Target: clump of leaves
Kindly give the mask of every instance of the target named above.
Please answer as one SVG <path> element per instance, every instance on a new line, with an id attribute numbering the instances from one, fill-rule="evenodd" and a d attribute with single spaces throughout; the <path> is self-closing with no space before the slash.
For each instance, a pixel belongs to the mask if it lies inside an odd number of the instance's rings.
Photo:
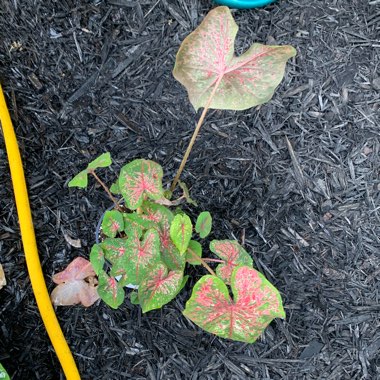
<path id="1" fill-rule="evenodd" d="M 102 221 L 102 241 L 92 247 L 90 255 L 91 264 L 83 258 L 76 258 L 64 271 L 53 276 L 53 281 L 59 285 L 54 289 L 51 297 L 55 305 L 64 305 L 82 303 L 85 307 L 93 304 L 99 297 L 112 308 L 118 308 L 123 302 L 126 296 L 126 285 L 131 284 L 138 288 L 137 292 L 130 292 L 132 302 L 140 305 L 144 313 L 161 307 L 175 298 L 184 286 L 188 277 L 185 272 L 188 265 L 203 265 L 209 273 L 198 280 L 183 313 L 196 324 L 207 331 L 222 337 L 250 343 L 255 341 L 274 318 L 284 318 L 285 315 L 279 292 L 258 272 L 253 267 L 253 262 L 250 256 L 238 242 L 233 240 L 212 240 L 209 244 L 210 251 L 215 253 L 218 258 L 205 258 L 203 254 L 205 250 L 204 239 L 208 237 L 212 228 L 212 217 L 208 211 L 201 212 L 194 223 L 185 212 L 177 207 L 175 214 L 167 204 L 178 205 L 178 202 L 166 199 L 162 184 L 162 167 L 151 160 L 137 159 L 122 167 L 116 183 L 117 191 L 122 196 L 120 210 L 106 211 Z M 209 265 L 217 263 L 215 271 Z"/>

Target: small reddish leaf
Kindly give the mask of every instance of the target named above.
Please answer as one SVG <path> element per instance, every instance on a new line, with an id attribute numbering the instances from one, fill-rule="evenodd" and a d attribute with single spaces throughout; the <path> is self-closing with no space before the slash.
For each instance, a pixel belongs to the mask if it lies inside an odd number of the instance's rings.
<path id="1" fill-rule="evenodd" d="M 150 268 L 160 260 L 160 242 L 158 233 L 155 229 L 150 229 L 145 234 L 142 242 L 137 235 L 129 237 L 127 241 L 127 248 L 126 260 L 127 268 L 126 266 L 127 277 L 132 284 L 139 285 L 140 281 L 148 275 L 150 274 Z"/>
<path id="2" fill-rule="evenodd" d="M 217 275 L 225 282 L 229 285 L 231 276 L 233 269 L 239 266 L 253 266 L 253 262 L 250 256 L 236 241 L 232 240 L 213 240 L 210 244 L 210 250 L 223 260 L 226 262 L 217 266 L 216 271 Z"/>
<path id="3" fill-rule="evenodd" d="M 238 28 L 228 7 L 222 7 L 216 8 L 209 12 L 199 27 L 184 40 L 177 54 L 175 67 L 173 73 L 174 77 L 186 87 L 191 102 L 196 110 L 201 107 L 205 107 L 210 97 L 214 93 L 210 108 L 221 109 L 244 110 L 269 101 L 273 95 L 275 89 L 283 78 L 286 61 L 297 53 L 292 46 L 267 46 L 256 43 L 242 55 L 238 57 L 234 56 L 234 43 Z"/>
<path id="4" fill-rule="evenodd" d="M 112 160 L 109 152 L 107 152 L 102 154 L 94 160 L 89 163 L 87 167 L 87 169 L 94 170 L 98 168 L 101 168 L 108 167 L 112 164 Z"/>
<path id="5" fill-rule="evenodd" d="M 116 310 L 123 302 L 125 297 L 125 293 L 122 287 L 114 277 L 109 277 L 103 270 L 99 275 L 99 280 L 98 293 L 102 300 L 110 306 Z"/>
<path id="6" fill-rule="evenodd" d="M 114 238 L 117 234 L 118 232 L 123 231 L 124 227 L 124 223 L 123 214 L 120 212 L 116 210 L 107 210 L 104 215 L 101 226 L 103 233 L 107 236 L 111 238 Z"/>
<path id="7" fill-rule="evenodd" d="M 189 264 L 194 265 L 200 265 L 201 261 L 200 260 L 195 257 L 197 257 L 201 258 L 202 256 L 202 247 L 200 243 L 192 239 L 189 243 L 186 253 L 186 260 Z"/>
<path id="8" fill-rule="evenodd" d="M 162 169 L 160 165 L 150 160 L 139 159 L 131 162 L 123 167 L 121 170 L 119 178 L 119 188 L 127 206 L 129 209 L 134 210 L 141 206 L 145 195 L 151 199 L 155 200 L 163 197 L 162 181 L 163 173 Z"/>
<path id="9" fill-rule="evenodd" d="M 54 288 L 51 294 L 51 300 L 55 306 L 65 306 L 81 304 L 86 307 L 90 306 L 99 299 L 97 291 L 97 281 L 95 278 L 95 273 L 90 262 L 83 258 L 79 257 L 71 262 L 64 271 L 58 273 L 53 276 L 53 280 L 58 286 Z"/>
<path id="10" fill-rule="evenodd" d="M 185 214 L 177 214 L 174 218 L 171 224 L 170 229 L 170 236 L 173 242 L 178 249 L 181 254 L 184 254 L 186 250 L 192 235 L 192 224 L 190 218 Z"/>
<path id="11" fill-rule="evenodd" d="M 206 237 L 210 234 L 212 226 L 212 219 L 211 215 L 208 211 L 204 211 L 199 215 L 197 219 L 195 228 L 196 232 L 200 235 L 201 239 Z"/>
<path id="12" fill-rule="evenodd" d="M 234 270 L 231 279 L 231 286 L 234 299 L 231 299 L 227 286 L 218 277 L 209 275 L 203 276 L 194 286 L 192 295 L 186 304 L 183 314 L 205 330 L 221 337 L 249 343 L 253 343 L 261 335 L 264 330 L 274 318 L 286 318 L 279 292 L 263 275 L 252 268 L 246 267 L 239 267 Z"/>
<path id="13" fill-rule="evenodd" d="M 144 313 L 151 310 L 159 308 L 171 301 L 178 293 L 182 285 L 183 273 L 182 271 L 171 271 L 169 272 L 165 265 L 160 263 L 153 267 L 152 267 L 149 275 L 141 281 L 138 292 L 138 298 Z"/>
<path id="14" fill-rule="evenodd" d="M 88 175 L 87 170 L 84 170 L 79 173 L 69 181 L 68 186 L 69 187 L 73 187 L 86 188 L 88 184 Z"/>
<path id="15" fill-rule="evenodd" d="M 109 261 L 110 263 L 115 264 L 116 262 L 125 258 L 128 247 L 127 239 L 115 238 L 107 238 L 101 243 L 101 247 L 103 250 L 105 254 L 105 259 Z"/>
<path id="16" fill-rule="evenodd" d="M 100 245 L 96 244 L 92 247 L 90 254 L 90 261 L 94 270 L 97 275 L 103 270 L 103 268 L 105 261 L 105 256 L 103 250 Z"/>

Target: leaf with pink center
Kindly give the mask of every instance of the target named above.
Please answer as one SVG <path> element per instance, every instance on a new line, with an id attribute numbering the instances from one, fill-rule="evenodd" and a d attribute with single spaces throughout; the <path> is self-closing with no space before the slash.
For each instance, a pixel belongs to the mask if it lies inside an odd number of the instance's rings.
<path id="1" fill-rule="evenodd" d="M 197 219 L 195 229 L 196 231 L 202 239 L 206 237 L 210 234 L 212 226 L 212 218 L 210 212 L 206 211 L 202 212 L 201 212 Z"/>
<path id="2" fill-rule="evenodd" d="M 138 298 L 141 306 L 144 313 L 151 310 L 160 308 L 172 300 L 178 293 L 181 287 L 183 278 L 183 271 L 168 271 L 167 267 L 161 263 L 160 263 L 151 268 L 150 274 L 141 281 L 138 292 Z"/>
<path id="3" fill-rule="evenodd" d="M 209 275 L 203 276 L 194 286 L 191 298 L 187 302 L 183 314 L 204 330 L 221 337 L 243 342 L 254 343 L 274 318 L 286 318 L 279 292 L 264 276 L 253 268 L 245 267 L 237 267 L 233 272 L 231 279 L 231 285 L 233 300 L 230 296 L 228 289 L 224 282 L 218 277 Z"/>
<path id="4" fill-rule="evenodd" d="M 51 294 L 51 300 L 55 306 L 66 306 L 80 304 L 86 307 L 90 306 L 99 299 L 97 291 L 97 282 L 93 268 L 90 262 L 84 258 L 78 257 L 69 264 L 65 270 L 54 275 L 52 279 L 58 286 L 54 288 Z"/>
<path id="5" fill-rule="evenodd" d="M 233 240 L 213 240 L 210 244 L 210 250 L 216 254 L 220 258 L 226 262 L 218 265 L 216 269 L 216 273 L 222 280 L 228 284 L 230 283 L 231 276 L 232 272 L 236 267 L 241 266 L 248 266 L 252 267 L 253 263 L 252 259 L 248 253 L 237 242 Z"/>
<path id="6" fill-rule="evenodd" d="M 185 253 L 191 238 L 192 234 L 192 224 L 190 218 L 185 214 L 177 214 L 174 218 L 170 226 L 170 236 L 172 241 L 178 249 L 181 255 Z"/>
<path id="7" fill-rule="evenodd" d="M 186 260 L 189 264 L 194 265 L 200 265 L 201 263 L 200 259 L 198 259 L 202 257 L 202 247 L 200 243 L 194 240 L 191 240 L 186 251 Z"/>
<path id="8" fill-rule="evenodd" d="M 104 252 L 100 244 L 95 244 L 92 248 L 90 254 L 90 261 L 94 270 L 97 275 L 103 270 L 103 268 L 105 261 L 105 257 Z"/>
<path id="9" fill-rule="evenodd" d="M 106 238 L 100 245 L 105 255 L 105 259 L 107 260 L 112 264 L 126 257 L 127 253 L 128 246 L 127 239 L 115 238 Z"/>
<path id="10" fill-rule="evenodd" d="M 292 46 L 267 46 L 256 43 L 243 54 L 238 57 L 234 55 L 234 44 L 238 28 L 228 7 L 221 6 L 214 9 L 208 13 L 199 27 L 184 40 L 177 54 L 176 62 L 173 73 L 174 77 L 185 86 L 188 92 L 190 101 L 196 110 L 205 106 L 213 93 L 210 108 L 221 109 L 244 110 L 269 101 L 283 77 L 287 60 L 297 54 Z"/>
<path id="11" fill-rule="evenodd" d="M 145 196 L 151 199 L 155 200 L 163 198 L 162 180 L 163 174 L 161 166 L 153 161 L 141 159 L 137 159 L 126 165 L 121 169 L 118 183 L 120 191 L 125 201 L 126 206 L 130 209 L 134 210 L 141 206 Z"/>
<path id="12" fill-rule="evenodd" d="M 116 210 L 107 210 L 104 215 L 101 226 L 103 233 L 107 236 L 111 238 L 114 238 L 118 233 L 119 232 L 123 231 L 124 227 L 124 223 L 123 214 L 120 212 Z"/>
<path id="13" fill-rule="evenodd" d="M 143 232 L 143 231 L 154 227 L 155 225 L 156 224 L 151 221 L 146 219 L 143 215 L 135 213 L 124 213 L 124 230 L 127 235 L 128 236 L 137 234 L 140 238 Z"/>
<path id="14" fill-rule="evenodd" d="M 142 217 L 152 222 L 156 225 L 161 226 L 165 226 L 170 225 L 174 217 L 173 213 L 166 207 L 158 204 L 146 201 L 142 205 L 142 213 L 143 211 Z"/>
<path id="15" fill-rule="evenodd" d="M 98 277 L 99 279 L 98 293 L 102 300 L 110 306 L 116 310 L 123 302 L 125 297 L 125 293 L 123 288 L 114 277 L 109 277 L 105 271 L 100 272 Z"/>
<path id="16" fill-rule="evenodd" d="M 127 268 L 126 266 L 127 278 L 132 284 L 139 285 L 140 281 L 151 273 L 149 269 L 160 261 L 160 241 L 158 231 L 151 229 L 145 232 L 142 242 L 137 235 L 128 238 L 128 246 L 126 258 Z"/>

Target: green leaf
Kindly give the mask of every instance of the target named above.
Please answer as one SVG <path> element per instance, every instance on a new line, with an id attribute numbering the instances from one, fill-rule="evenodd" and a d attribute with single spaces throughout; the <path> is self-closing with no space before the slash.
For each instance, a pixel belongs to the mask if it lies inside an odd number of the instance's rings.
<path id="1" fill-rule="evenodd" d="M 118 282 L 116 279 L 107 275 L 106 272 L 103 271 L 98 274 L 99 284 L 97 290 L 99 295 L 104 302 L 116 310 L 123 302 L 125 297 L 125 293 L 122 286 Z"/>
<path id="2" fill-rule="evenodd" d="M 127 239 L 117 238 L 106 238 L 101 244 L 101 246 L 103 250 L 105 255 L 105 259 L 109 261 L 111 264 L 115 264 L 117 261 L 126 259 L 125 258 L 128 247 Z"/>
<path id="3" fill-rule="evenodd" d="M 137 159 L 126 165 L 121 170 L 118 183 L 122 195 L 128 208 L 134 210 L 141 206 L 145 196 L 149 197 L 151 199 L 156 200 L 163 197 L 162 181 L 163 173 L 161 166 L 153 161 L 141 159 Z"/>
<path id="4" fill-rule="evenodd" d="M 208 236 L 211 231 L 212 225 L 212 219 L 211 215 L 208 211 L 204 211 L 199 215 L 197 219 L 195 228 L 196 232 L 200 235 L 201 238 L 204 238 Z"/>
<path id="5" fill-rule="evenodd" d="M 170 229 L 170 236 L 173 242 L 178 249 L 181 254 L 184 254 L 186 250 L 192 235 L 192 224 L 190 218 L 185 214 L 177 214 L 174 218 L 171 224 Z"/>
<path id="6" fill-rule="evenodd" d="M 256 43 L 243 54 L 238 57 L 234 55 L 234 43 L 238 28 L 228 7 L 217 7 L 209 12 L 199 27 L 184 40 L 177 54 L 173 75 L 187 89 L 190 101 L 197 111 L 200 107 L 205 107 L 213 93 L 210 108 L 219 109 L 244 110 L 269 101 L 284 75 L 285 66 L 288 59 L 296 55 L 296 50 L 290 46 L 267 46 Z"/>
<path id="7" fill-rule="evenodd" d="M 73 178 L 72 178 L 68 184 L 68 187 L 73 187 L 86 188 L 88 184 L 88 175 L 87 170 L 84 170 L 79 173 Z"/>
<path id="8" fill-rule="evenodd" d="M 194 255 L 195 255 L 201 258 L 202 256 L 202 247 L 200 243 L 194 240 L 191 240 L 186 251 L 186 260 L 189 264 L 194 265 L 200 265 L 202 261 L 196 259 Z"/>
<path id="9" fill-rule="evenodd" d="M 116 233 L 123 231 L 124 229 L 124 221 L 123 214 L 120 212 L 116 210 L 107 210 L 104 215 L 101 226 L 103 233 L 107 236 L 113 238 L 118 234 Z"/>
<path id="10" fill-rule="evenodd" d="M 10 378 L 3 366 L 2 366 L 0 362 L 0 379 L 5 380 L 10 380 Z"/>
<path id="11" fill-rule="evenodd" d="M 119 286 L 123 287 L 129 284 L 130 282 L 128 278 L 126 270 L 127 264 L 125 258 L 121 258 L 121 259 L 115 261 L 109 273 L 110 275 L 111 276 L 115 278 L 118 282 Z"/>
<path id="12" fill-rule="evenodd" d="M 194 286 L 191 298 L 187 302 L 183 314 L 204 330 L 221 337 L 243 342 L 254 343 L 274 318 L 285 318 L 281 297 L 277 289 L 260 273 L 253 268 L 245 267 L 234 268 L 231 279 L 231 284 L 233 299 L 231 299 L 228 288 L 220 278 L 209 275 L 203 276 Z"/>
<path id="13" fill-rule="evenodd" d="M 178 181 L 178 183 L 183 192 L 183 194 L 186 200 L 186 202 L 196 207 L 198 206 L 197 202 L 193 200 L 190 196 L 189 190 L 187 186 L 184 182 L 180 181 Z"/>
<path id="14" fill-rule="evenodd" d="M 229 285 L 232 272 L 236 267 L 241 266 L 248 266 L 252 267 L 253 263 L 252 259 L 248 253 L 237 242 L 233 240 L 213 240 L 210 244 L 210 250 L 216 254 L 220 258 L 226 262 L 218 265 L 216 269 L 216 274 L 224 281 Z"/>
<path id="15" fill-rule="evenodd" d="M 118 195 L 121 194 L 119 187 L 118 182 L 116 182 L 112 184 L 110 188 L 111 193 Z"/>
<path id="16" fill-rule="evenodd" d="M 133 235 L 133 236 L 137 233 L 138 236 L 141 237 L 143 232 L 148 229 L 153 228 L 155 227 L 155 223 L 151 221 L 146 219 L 143 215 L 134 213 L 126 214 L 125 212 L 124 217 L 124 230 L 127 235 L 128 236 Z"/>
<path id="17" fill-rule="evenodd" d="M 103 267 L 105 262 L 105 258 L 104 253 L 102 248 L 100 244 L 95 244 L 92 248 L 90 254 L 90 261 L 92 266 L 94 270 L 97 275 L 103 270 Z"/>
<path id="18" fill-rule="evenodd" d="M 183 271 L 171 271 L 169 272 L 165 265 L 160 263 L 151 268 L 150 274 L 141 281 L 138 292 L 138 298 L 144 313 L 151 310 L 160 308 L 172 300 L 178 293 L 181 287 L 183 278 Z"/>
<path id="19" fill-rule="evenodd" d="M 140 304 L 138 296 L 138 292 L 136 291 L 132 291 L 130 294 L 130 300 L 133 305 L 138 305 Z"/>
<path id="20" fill-rule="evenodd" d="M 88 164 L 87 169 L 88 170 L 94 170 L 98 168 L 101 168 L 108 167 L 112 164 L 112 160 L 109 152 L 107 152 L 102 154 L 94 160 Z"/>

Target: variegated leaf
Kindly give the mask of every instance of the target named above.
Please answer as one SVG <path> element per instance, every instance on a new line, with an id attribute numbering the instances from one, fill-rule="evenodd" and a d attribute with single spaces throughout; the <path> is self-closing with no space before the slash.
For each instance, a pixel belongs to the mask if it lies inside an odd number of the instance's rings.
<path id="1" fill-rule="evenodd" d="M 228 7 L 216 7 L 208 13 L 199 27 L 184 40 L 177 54 L 176 62 L 173 74 L 176 79 L 186 87 L 191 102 L 196 110 L 201 107 L 205 107 L 212 94 L 210 108 L 221 109 L 243 110 L 266 102 L 270 100 L 276 88 L 283 78 L 286 62 L 290 58 L 296 55 L 296 50 L 290 46 L 267 46 L 256 43 L 247 51 L 239 57 L 234 56 L 234 43 L 238 28 Z"/>
<path id="2" fill-rule="evenodd" d="M 103 270 L 103 268 L 105 261 L 105 257 L 104 252 L 100 244 L 95 244 L 92 248 L 90 254 L 90 261 L 94 270 L 97 275 Z"/>
<path id="3" fill-rule="evenodd" d="M 230 283 L 230 280 L 233 269 L 238 266 L 248 266 L 252 267 L 253 263 L 252 259 L 248 253 L 237 242 L 233 240 L 213 240 L 210 244 L 210 250 L 216 254 L 220 258 L 226 262 L 218 265 L 216 269 L 216 273 L 222 280 L 228 284 Z"/>
<path id="4" fill-rule="evenodd" d="M 107 236 L 111 238 L 114 238 L 117 234 L 119 232 L 123 231 L 124 227 L 124 223 L 123 214 L 120 212 L 116 210 L 107 210 L 104 215 L 101 226 L 102 228 L 103 233 Z"/>
<path id="5" fill-rule="evenodd" d="M 231 298 L 227 287 L 221 279 L 215 276 L 207 275 L 202 277 L 194 286 L 192 295 L 187 304 L 183 314 L 203 329 L 218 336 L 243 342 L 252 343 L 261 335 L 264 330 L 274 318 L 286 318 L 279 292 L 263 275 L 252 268 L 246 267 L 239 267 L 233 270 L 231 281 L 231 286 L 234 299 Z"/>
<path id="6" fill-rule="evenodd" d="M 110 306 L 116 310 L 123 302 L 125 297 L 125 293 L 123 288 L 114 277 L 111 277 L 106 274 L 107 273 L 103 271 L 99 273 L 98 279 L 99 277 L 98 293 L 102 300 Z"/>
<path id="7" fill-rule="evenodd" d="M 206 211 L 202 212 L 201 212 L 197 219 L 195 229 L 196 231 L 202 239 L 206 237 L 210 234 L 212 226 L 212 218 L 210 212 Z"/>
<path id="8" fill-rule="evenodd" d="M 201 258 L 202 256 L 202 247 L 200 243 L 194 240 L 191 240 L 186 251 L 186 260 L 189 264 L 194 265 L 199 265 L 202 263 L 201 262 L 197 257 Z"/>
<path id="9" fill-rule="evenodd" d="M 168 271 L 165 265 L 160 263 L 151 268 L 150 274 L 141 281 L 138 292 L 138 296 L 140 304 L 144 313 L 151 310 L 159 308 L 171 301 L 178 293 L 182 285 L 183 273 L 182 271 Z"/>
<path id="10" fill-rule="evenodd" d="M 173 242 L 178 249 L 181 254 L 185 253 L 190 240 L 192 235 L 192 224 L 190 218 L 185 214 L 177 214 L 174 218 L 171 224 L 170 229 L 170 236 Z"/>
<path id="11" fill-rule="evenodd" d="M 127 235 L 128 236 L 133 235 L 133 236 L 137 234 L 140 238 L 142 235 L 143 231 L 151 228 L 155 227 L 155 223 L 151 221 L 146 219 L 143 215 L 135 213 L 124 213 L 124 230 Z"/>
<path id="12" fill-rule="evenodd" d="M 129 209 L 134 210 L 141 206 L 145 196 L 146 196 L 154 200 L 159 199 L 163 197 L 162 181 L 163 173 L 161 166 L 153 161 L 141 159 L 137 159 L 124 166 L 121 170 L 119 178 L 119 188 L 127 206 Z"/>
<path id="13" fill-rule="evenodd" d="M 115 238 L 106 238 L 101 244 L 101 246 L 105 254 L 105 259 L 109 261 L 111 264 L 115 264 L 117 261 L 125 259 L 128 247 L 127 239 Z"/>

